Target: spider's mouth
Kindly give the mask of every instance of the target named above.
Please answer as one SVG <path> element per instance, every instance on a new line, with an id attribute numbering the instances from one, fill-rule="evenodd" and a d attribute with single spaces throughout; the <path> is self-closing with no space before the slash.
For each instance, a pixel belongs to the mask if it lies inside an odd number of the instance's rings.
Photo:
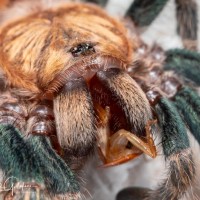
<path id="1" fill-rule="evenodd" d="M 97 72 L 90 82 L 90 90 L 95 107 L 96 112 L 99 120 L 98 127 L 99 134 L 98 143 L 100 150 L 105 166 L 111 166 L 123 163 L 140 155 L 144 152 L 145 153 L 152 157 L 156 157 L 156 152 L 151 135 L 151 127 L 154 123 L 152 120 L 151 110 L 145 95 L 135 81 L 124 72 L 118 68 L 112 68 L 105 71 L 101 71 Z"/>
<path id="2" fill-rule="evenodd" d="M 110 140 L 111 136 L 117 132 L 124 129 L 134 135 L 134 138 L 131 138 L 130 134 L 124 132 L 119 134 L 113 142 L 119 146 L 119 139 L 125 136 L 126 140 L 125 148 L 129 150 L 135 150 L 131 154 L 138 155 L 145 151 L 144 143 L 148 141 L 145 128 L 148 123 L 152 118 L 151 108 L 145 94 L 135 81 L 124 71 L 125 65 L 123 62 L 110 56 L 97 56 L 95 57 L 90 57 L 83 61 L 77 63 L 66 70 L 63 74 L 58 77 L 56 77 L 52 83 L 50 83 L 49 88 L 46 94 L 56 94 L 53 99 L 57 133 L 59 142 L 62 148 L 64 148 L 67 154 L 72 154 L 76 157 L 81 156 L 86 156 L 93 148 L 95 142 L 99 131 L 102 127 L 102 123 L 98 120 L 104 115 L 102 113 L 109 107 L 109 119 L 107 123 L 109 127 L 109 133 L 108 140 Z M 153 156 L 154 156 L 152 152 L 148 154 Z M 103 112 L 99 111 L 99 107 Z"/>

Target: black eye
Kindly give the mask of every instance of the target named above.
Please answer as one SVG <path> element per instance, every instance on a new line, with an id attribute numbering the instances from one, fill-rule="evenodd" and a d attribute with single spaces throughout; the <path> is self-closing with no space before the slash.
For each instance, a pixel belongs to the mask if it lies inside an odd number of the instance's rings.
<path id="1" fill-rule="evenodd" d="M 94 44 L 88 43 L 80 43 L 82 44 L 78 44 L 77 46 L 71 48 L 70 51 L 74 57 L 77 57 L 83 55 L 81 56 L 89 55 L 95 53 Z"/>

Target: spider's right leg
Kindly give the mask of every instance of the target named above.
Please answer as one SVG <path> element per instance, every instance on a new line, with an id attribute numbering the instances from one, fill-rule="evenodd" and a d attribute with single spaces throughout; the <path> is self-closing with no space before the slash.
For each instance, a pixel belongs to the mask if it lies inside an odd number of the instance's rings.
<path id="1" fill-rule="evenodd" d="M 162 138 L 163 152 L 166 158 L 169 162 L 169 171 L 167 177 L 159 187 L 154 191 L 150 193 L 150 197 L 146 199 L 169 199 L 173 200 L 178 199 L 183 195 L 184 195 L 187 190 L 191 185 L 194 179 L 195 169 L 192 156 L 192 150 L 191 150 L 187 134 L 184 123 L 181 118 L 177 110 L 173 104 L 165 98 L 161 98 L 156 106 L 156 111 L 158 115 L 160 126 L 162 130 Z"/>
<path id="2" fill-rule="evenodd" d="M 162 138 L 163 152 L 165 156 L 166 160 L 169 164 L 168 174 L 165 180 L 164 179 L 157 189 L 153 190 L 143 188 L 130 188 L 122 190 L 117 196 L 117 200 L 130 199 L 134 197 L 138 200 L 152 200 L 156 199 L 171 200 L 176 200 L 183 196 L 193 181 L 195 172 L 194 165 L 192 157 L 192 152 L 189 143 L 188 137 L 186 131 L 185 126 L 175 106 L 166 99 L 161 97 L 155 107 L 156 112 L 158 115 L 159 123 L 162 130 Z M 142 189 L 145 194 L 141 196 Z M 130 198 L 130 192 L 134 195 Z"/>

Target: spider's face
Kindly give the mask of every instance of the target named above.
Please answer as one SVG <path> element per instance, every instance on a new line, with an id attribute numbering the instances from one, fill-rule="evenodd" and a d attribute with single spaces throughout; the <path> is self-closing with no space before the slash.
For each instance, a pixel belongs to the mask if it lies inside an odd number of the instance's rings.
<path id="1" fill-rule="evenodd" d="M 102 157 L 106 165 L 113 165 L 124 162 L 137 156 L 144 152 L 155 158 L 156 152 L 151 137 L 150 128 L 152 117 L 151 109 L 145 94 L 137 83 L 127 74 L 126 70 L 133 58 L 132 48 L 135 44 L 130 42 L 125 29 L 123 25 L 108 16 L 101 10 L 94 6 L 78 4 L 70 4 L 62 7 L 37 13 L 17 21 L 13 22 L 2 28 L 0 39 L 0 57 L 3 81 L 8 95 L 7 103 L 1 101 L 1 106 L 3 118 L 2 123 L 15 123 L 15 116 L 21 125 L 15 125 L 24 134 L 33 135 L 54 138 L 52 143 L 55 149 L 67 163 L 71 167 L 75 169 L 79 168 L 87 156 L 92 152 L 96 145 L 97 138 Z M 1 95 L 6 95 L 4 90 Z"/>
<path id="2" fill-rule="evenodd" d="M 29 96 L 36 101 L 43 101 L 46 99 L 53 101 L 53 107 L 55 118 L 55 123 L 59 144 L 65 151 L 74 156 L 86 156 L 93 147 L 99 131 L 97 130 L 109 126 L 110 132 L 100 136 L 100 138 L 113 134 L 120 130 L 125 129 L 139 136 L 145 137 L 145 126 L 151 118 L 151 112 L 150 107 L 145 95 L 135 81 L 128 76 L 125 71 L 127 66 L 131 61 L 133 53 L 132 48 L 133 45 L 129 42 L 126 31 L 122 24 L 109 17 L 101 10 L 94 6 L 75 4 L 64 7 L 37 13 L 28 17 L 12 23 L 3 28 L 1 38 L 1 53 L 2 67 L 8 79 L 9 86 L 28 91 Z M 42 125 L 38 126 L 38 132 L 42 132 L 43 128 L 47 132 L 49 125 Z M 103 115 L 103 118 L 109 118 L 106 125 L 99 121 L 99 115 Z M 137 155 L 142 152 L 136 148 L 135 153 L 130 152 Z M 107 107 L 110 109 L 109 113 L 104 114 Z"/>
<path id="3" fill-rule="evenodd" d="M 21 71 L 16 74 L 16 73 L 10 72 L 9 74 L 12 85 L 31 89 L 35 92 L 38 92 L 38 87 L 42 90 L 48 90 L 48 86 L 55 77 L 62 74 L 67 69 L 76 63 L 84 62 L 84 64 L 92 62 L 93 58 L 97 56 L 111 56 L 120 60 L 126 64 L 130 63 L 132 54 L 131 44 L 126 36 L 126 30 L 122 25 L 106 15 L 102 10 L 94 6 L 85 6 L 77 4 L 73 4 L 65 7 L 47 11 L 42 13 L 35 14 L 6 26 L 2 31 L 1 43 L 2 45 L 1 51 L 12 66 L 11 68 L 16 68 Z M 26 76 L 26 80 L 21 80 L 19 84 L 16 80 L 17 74 L 19 79 L 23 79 L 22 74 Z M 92 55 L 91 59 L 87 58 Z M 12 79 L 14 75 L 15 80 Z"/>

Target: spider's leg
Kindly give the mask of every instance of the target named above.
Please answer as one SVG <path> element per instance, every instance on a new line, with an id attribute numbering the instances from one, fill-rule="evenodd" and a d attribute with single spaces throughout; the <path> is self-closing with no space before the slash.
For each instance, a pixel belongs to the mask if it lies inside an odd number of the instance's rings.
<path id="1" fill-rule="evenodd" d="M 34 156 L 35 160 L 37 160 L 39 166 L 41 171 L 42 176 L 44 180 L 45 185 L 49 193 L 55 195 L 64 195 L 62 196 L 74 195 L 75 200 L 76 199 L 79 192 L 79 186 L 77 182 L 76 178 L 71 170 L 68 166 L 55 152 L 51 145 L 50 141 L 47 137 L 41 136 L 32 136 L 26 141 L 27 143 L 30 147 Z"/>
<path id="2" fill-rule="evenodd" d="M 195 0 L 176 0 L 176 11 L 177 25 L 177 32 L 181 37 L 182 38 L 184 47 L 190 49 L 197 49 L 197 45 L 198 23 L 198 19 L 197 4 Z M 130 7 L 126 14 L 126 16 L 130 17 L 133 21 L 138 27 L 144 27 L 150 25 L 152 22 L 158 15 L 161 12 L 168 0 L 135 0 Z"/>
<path id="3" fill-rule="evenodd" d="M 150 25 L 151 23 L 157 16 L 161 11 L 167 2 L 169 0 L 135 0 L 130 7 L 126 14 L 126 16 L 130 17 L 136 25 L 140 27 L 144 27 Z"/>
<path id="4" fill-rule="evenodd" d="M 193 180 L 194 180 L 194 176 L 195 172 L 194 165 L 192 157 L 192 153 L 184 123 L 181 118 L 175 106 L 171 102 L 164 98 L 160 98 L 155 108 L 156 112 L 158 115 L 159 123 L 162 130 L 162 138 L 163 152 L 167 161 L 169 162 L 169 169 L 167 177 L 163 181 L 157 189 L 153 190 L 146 190 L 146 195 L 145 200 L 152 200 L 159 199 L 168 200 L 168 199 L 172 200 L 176 200 L 180 198 L 186 191 L 190 187 Z M 126 190 L 120 192 L 120 195 L 118 195 L 118 200 L 122 200 L 124 197 L 124 195 L 128 195 Z M 132 187 L 132 192 L 136 191 L 136 189 Z M 140 195 L 137 199 L 141 199 Z"/>
<path id="5" fill-rule="evenodd" d="M 200 145 L 200 98 L 198 94 L 194 91 L 188 87 L 183 87 L 182 89 L 178 91 L 178 92 L 174 97 L 177 108 L 182 115 L 188 126 L 191 132 L 194 136 L 195 138 L 198 142 Z"/>
<path id="6" fill-rule="evenodd" d="M 178 34 L 180 35 L 183 41 L 185 48 L 192 49 L 197 49 L 197 42 L 198 24 L 198 19 L 197 4 L 195 0 L 176 0 L 176 6 L 177 24 L 178 24 L 177 29 Z"/>
<path id="7" fill-rule="evenodd" d="M 72 168 L 78 168 L 82 165 L 89 154 L 93 151 L 96 140 L 96 121 L 93 106 L 92 100 L 86 83 L 83 78 L 80 78 L 67 82 L 64 86 L 59 92 L 59 94 L 55 97 L 54 102 L 54 110 L 56 125 L 57 135 L 59 143 L 63 150 L 65 159 L 69 163 Z"/>
<path id="8" fill-rule="evenodd" d="M 79 187 L 72 172 L 69 168 L 55 152 L 52 148 L 50 142 L 48 138 L 43 136 L 33 136 L 25 137 L 15 128 L 11 125 L 0 125 L 0 133 L 1 137 L 0 144 L 1 151 L 0 152 L 1 155 L 0 166 L 3 171 L 5 175 L 4 181 L 5 189 L 8 189 L 8 194 L 4 194 L 10 196 L 8 187 L 12 190 L 14 185 L 15 194 L 14 197 L 22 199 L 26 199 L 26 194 L 30 192 L 31 189 L 33 189 L 33 199 L 37 199 L 39 194 L 40 197 L 46 199 L 46 197 L 53 195 L 60 195 L 66 198 L 73 194 L 74 199 L 77 199 L 79 192 Z M 27 189 L 27 191 L 25 187 L 22 193 L 20 191 L 19 183 L 20 184 L 30 185 Z M 41 190 L 38 194 L 37 189 Z"/>
<path id="9" fill-rule="evenodd" d="M 171 49 L 173 50 L 168 50 L 166 53 L 166 58 L 164 68 L 166 70 L 174 70 L 176 73 L 181 75 L 191 80 L 197 84 L 198 85 L 200 85 L 200 54 L 196 52 L 191 51 L 182 49 Z"/>
<path id="10" fill-rule="evenodd" d="M 19 184 L 30 184 L 31 188 L 29 192 L 33 192 L 37 196 L 36 189 L 40 190 L 41 195 L 45 197 L 48 196 L 47 190 L 51 194 L 65 195 L 68 196 L 72 195 L 77 196 L 79 193 L 79 186 L 75 179 L 75 177 L 70 169 L 53 149 L 49 139 L 46 135 L 52 134 L 53 128 L 50 123 L 52 119 L 51 111 L 44 105 L 34 106 L 29 115 L 27 108 L 29 106 L 24 103 L 18 102 L 9 92 L 1 94 L 0 119 L 0 129 L 1 141 L 0 139 L 1 154 L 0 167 L 5 175 L 3 182 L 7 182 L 7 179 L 13 181 L 8 184 L 14 185 L 17 191 L 16 196 L 16 199 L 24 195 L 18 190 Z M 10 195 L 9 193 L 4 195 Z"/>
<path id="11" fill-rule="evenodd" d="M 169 162 L 169 172 L 168 176 L 165 180 L 159 187 L 159 188 L 152 192 L 149 199 L 178 199 L 186 192 L 187 188 L 191 186 L 192 180 L 193 182 L 195 172 L 194 165 L 192 157 L 192 153 L 184 123 L 181 118 L 175 106 L 171 102 L 164 98 L 161 98 L 155 108 L 158 115 L 159 123 L 162 130 L 162 138 L 163 152 L 166 158 Z"/>

